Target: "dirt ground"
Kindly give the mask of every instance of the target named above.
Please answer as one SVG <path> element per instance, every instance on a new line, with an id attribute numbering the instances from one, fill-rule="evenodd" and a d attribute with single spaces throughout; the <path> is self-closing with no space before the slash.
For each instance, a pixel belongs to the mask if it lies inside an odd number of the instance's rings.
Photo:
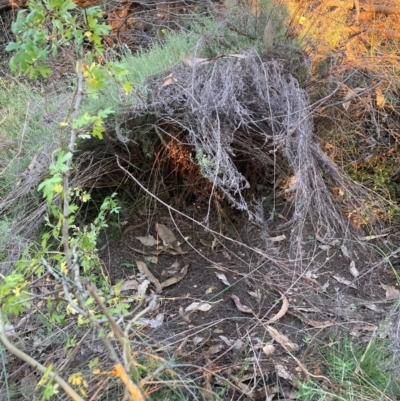
<path id="1" fill-rule="evenodd" d="M 136 213 L 123 215 L 124 230 L 104 242 L 101 257 L 113 282 L 123 279 L 129 281 L 140 276 L 136 261 L 146 261 L 148 268 L 160 282 L 175 275 L 184 266 L 188 266 L 187 273 L 179 282 L 163 289 L 159 296 L 159 306 L 142 332 L 160 352 L 187 364 L 186 372 L 201 369 L 204 377 L 203 386 L 216 390 L 226 379 L 234 383 L 252 399 L 265 399 L 266 387 L 278 397 L 294 398 L 296 380 L 310 376 L 323 383 L 325 369 L 321 360 L 321 350 L 328 347 L 345 334 L 365 344 L 374 336 L 393 338 L 396 334 L 390 316 L 395 300 L 389 298 L 399 290 L 392 270 L 378 261 L 370 248 L 375 239 L 365 238 L 353 246 L 344 245 L 340 240 L 333 244 L 325 244 L 310 230 L 303 240 L 304 249 L 301 260 L 289 262 L 286 256 L 288 252 L 287 232 L 277 229 L 269 233 L 273 241 L 268 241 L 262 229 L 253 225 L 236 213 L 234 219 L 216 228 L 214 235 L 179 215 L 173 217 L 167 213 L 158 212 L 150 216 L 141 216 Z M 167 226 L 181 243 L 182 255 L 170 249 L 161 252 L 162 245 L 146 246 L 138 238 L 158 238 L 156 223 Z M 210 310 L 184 311 L 194 302 L 211 305 Z M 398 244 L 399 238 L 388 232 L 387 240 Z M 268 355 L 264 348 L 268 344 L 274 344 L 274 352 Z M 202 204 L 195 212 L 196 216 L 207 211 Z M 229 241 L 218 234 L 231 235 Z M 282 222 L 277 216 L 275 226 Z M 157 292 L 152 284 L 149 291 Z M 206 371 L 215 373 L 208 377 Z"/>

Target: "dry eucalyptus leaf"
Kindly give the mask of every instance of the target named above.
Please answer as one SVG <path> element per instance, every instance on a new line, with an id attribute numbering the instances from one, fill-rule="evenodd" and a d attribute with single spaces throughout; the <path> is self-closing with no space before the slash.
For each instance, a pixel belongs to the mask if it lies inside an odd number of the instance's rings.
<path id="1" fill-rule="evenodd" d="M 340 276 L 335 275 L 331 276 L 337 281 L 340 283 L 355 289 L 357 289 L 357 286 L 350 281 Z"/>
<path id="2" fill-rule="evenodd" d="M 203 401 L 211 401 L 215 400 L 216 394 L 212 391 L 212 387 L 209 381 L 208 381 L 199 386 L 199 391 L 202 397 Z"/>
<path id="3" fill-rule="evenodd" d="M 212 306 L 211 304 L 203 302 L 193 302 L 187 307 L 185 309 L 186 312 L 191 311 L 201 311 L 206 312 L 210 310 Z"/>
<path id="4" fill-rule="evenodd" d="M 377 87 L 375 90 L 376 98 L 376 103 L 378 107 L 383 108 L 384 108 L 386 102 L 385 97 L 383 94 L 382 89 L 381 87 Z"/>
<path id="5" fill-rule="evenodd" d="M 209 355 L 217 354 L 218 353 L 223 349 L 224 349 L 224 345 L 221 343 L 217 344 L 212 346 L 208 349 L 206 354 Z"/>
<path id="6" fill-rule="evenodd" d="M 210 294 L 218 288 L 214 286 L 212 286 L 210 287 L 206 290 L 205 294 L 208 295 Z"/>
<path id="7" fill-rule="evenodd" d="M 148 287 L 150 283 L 150 281 L 146 279 L 139 285 L 137 290 L 138 292 L 138 297 L 140 298 L 144 298 L 146 294 Z"/>
<path id="8" fill-rule="evenodd" d="M 169 85 L 174 84 L 178 81 L 177 80 L 172 73 L 171 74 L 164 78 L 161 87 L 164 87 Z"/>
<path id="9" fill-rule="evenodd" d="M 157 264 L 158 262 L 158 256 L 157 256 L 147 255 L 149 256 L 144 256 L 144 258 L 146 262 L 150 262 L 154 264 Z"/>
<path id="10" fill-rule="evenodd" d="M 230 261 L 232 258 L 228 252 L 224 250 L 222 253 L 226 259 Z"/>
<path id="11" fill-rule="evenodd" d="M 166 274 L 171 275 L 176 274 L 180 269 L 180 263 L 177 261 L 170 266 L 165 269 L 162 273 L 164 275 Z"/>
<path id="12" fill-rule="evenodd" d="M 152 235 L 151 235 L 144 237 L 140 236 L 136 237 L 143 245 L 148 246 L 154 246 L 159 243 Z"/>
<path id="13" fill-rule="evenodd" d="M 161 287 L 164 288 L 172 285 L 177 283 L 183 279 L 186 275 L 188 270 L 189 264 L 186 264 L 179 272 L 172 277 L 161 283 Z"/>
<path id="14" fill-rule="evenodd" d="M 121 286 L 121 291 L 133 290 L 137 292 L 139 284 L 137 280 L 133 279 L 132 279 L 125 281 Z"/>
<path id="15" fill-rule="evenodd" d="M 196 346 L 204 341 L 205 338 L 200 336 L 195 336 L 192 340 L 192 341 L 194 345 L 195 346 Z"/>
<path id="16" fill-rule="evenodd" d="M 158 235 L 161 239 L 163 241 L 164 247 L 164 251 L 166 251 L 174 255 L 175 254 L 183 254 L 183 252 L 178 241 L 173 233 L 169 228 L 162 224 L 158 223 L 156 223 L 156 230 Z M 171 247 L 177 252 L 175 253 L 170 250 L 167 249 Z"/>
<path id="17" fill-rule="evenodd" d="M 7 337 L 12 337 L 16 335 L 15 329 L 14 326 L 8 323 L 5 323 L 4 329 Z"/>
<path id="18" fill-rule="evenodd" d="M 233 349 L 241 349 L 243 348 L 245 344 L 243 340 L 239 339 L 237 339 L 233 344 Z"/>
<path id="19" fill-rule="evenodd" d="M 360 273 L 359 272 L 355 265 L 355 262 L 353 261 L 351 261 L 350 266 L 350 272 L 355 278 L 359 276 Z"/>
<path id="20" fill-rule="evenodd" d="M 155 319 L 141 318 L 140 317 L 139 322 L 145 325 L 149 325 L 152 328 L 156 328 L 162 325 L 164 319 L 164 315 L 165 314 L 161 313 L 157 315 Z"/>
<path id="21" fill-rule="evenodd" d="M 179 307 L 179 314 L 180 316 L 183 320 L 185 322 L 188 324 L 192 323 L 191 322 L 188 316 L 186 316 L 184 312 L 183 307 Z"/>
<path id="22" fill-rule="evenodd" d="M 230 284 L 227 279 L 225 275 L 226 274 L 219 273 L 215 273 L 218 278 L 222 281 L 222 283 L 228 286 L 230 286 Z"/>
<path id="23" fill-rule="evenodd" d="M 381 287 L 386 290 L 386 298 L 389 299 L 395 299 L 400 298 L 400 290 L 395 288 L 395 287 L 388 285 L 381 284 Z"/>
<path id="24" fill-rule="evenodd" d="M 380 312 L 378 313 L 384 312 L 384 309 L 381 308 L 374 304 L 365 304 L 364 306 L 368 309 L 373 310 L 371 311 Z"/>
<path id="25" fill-rule="evenodd" d="M 293 380 L 292 376 L 285 366 L 278 364 L 276 364 L 275 367 L 277 373 L 279 377 L 289 381 L 292 382 Z"/>
<path id="26" fill-rule="evenodd" d="M 344 256 L 348 258 L 349 259 L 351 258 L 350 254 L 346 246 L 343 243 L 340 248 Z"/>
<path id="27" fill-rule="evenodd" d="M 233 340 L 229 340 L 227 337 L 220 335 L 219 338 L 229 347 L 233 344 Z"/>
<path id="28" fill-rule="evenodd" d="M 261 291 L 258 289 L 254 290 L 256 291 L 248 291 L 248 294 L 253 297 L 258 301 L 261 301 L 262 297 Z"/>
<path id="29" fill-rule="evenodd" d="M 286 239 L 286 236 L 283 234 L 279 236 L 271 237 L 270 236 L 269 241 L 273 242 L 277 242 L 282 241 Z"/>
<path id="30" fill-rule="evenodd" d="M 282 295 L 282 306 L 279 312 L 269 320 L 266 324 L 270 324 L 277 321 L 278 320 L 284 316 L 288 310 L 289 306 L 289 303 L 286 297 L 287 296 Z"/>
<path id="31" fill-rule="evenodd" d="M 286 336 L 281 333 L 276 329 L 274 327 L 270 326 L 266 325 L 268 326 L 265 326 L 272 338 L 286 349 L 290 351 L 294 351 L 298 349 L 298 345 L 290 341 Z"/>
<path id="32" fill-rule="evenodd" d="M 253 311 L 249 307 L 242 304 L 240 300 L 236 295 L 232 295 L 231 298 L 233 299 L 238 310 L 245 313 L 249 313 L 253 314 Z"/>
<path id="33" fill-rule="evenodd" d="M 273 354 L 275 350 L 275 346 L 271 344 L 266 344 L 262 349 L 264 353 L 267 357 L 272 355 Z"/>
<path id="34" fill-rule="evenodd" d="M 320 289 L 321 292 L 326 292 L 330 284 L 329 285 L 329 280 L 327 280 L 326 283 L 321 286 Z"/>
<path id="35" fill-rule="evenodd" d="M 140 272 L 141 273 L 146 276 L 149 281 L 154 284 L 157 293 L 161 293 L 162 292 L 162 288 L 160 283 L 158 279 L 153 275 L 147 267 L 145 263 L 141 261 L 137 260 L 135 262 Z"/>
<path id="36" fill-rule="evenodd" d="M 171 230 L 169 228 L 162 224 L 156 223 L 156 230 L 158 235 L 161 239 L 162 240 L 164 245 L 170 245 L 172 246 L 177 245 L 177 240 L 175 236 Z"/>
<path id="37" fill-rule="evenodd" d="M 185 55 L 182 60 L 184 65 L 187 66 L 193 67 L 197 65 L 208 64 L 210 61 L 210 59 L 203 58 L 199 58 L 189 55 Z"/>
<path id="38" fill-rule="evenodd" d="M 326 239 L 322 237 L 318 234 L 316 234 L 315 237 L 317 240 L 323 244 L 329 245 L 332 246 L 336 246 L 340 245 L 340 240 L 338 239 Z"/>
<path id="39" fill-rule="evenodd" d="M 342 104 L 343 108 L 347 111 L 350 105 L 351 101 L 352 98 L 356 96 L 357 93 L 353 90 L 350 87 L 347 92 L 343 99 L 344 101 Z"/>
<path id="40" fill-rule="evenodd" d="M 363 237 L 360 238 L 361 241 L 367 241 L 379 238 L 385 237 L 389 235 L 387 232 L 386 234 L 374 235 L 367 236 Z"/>

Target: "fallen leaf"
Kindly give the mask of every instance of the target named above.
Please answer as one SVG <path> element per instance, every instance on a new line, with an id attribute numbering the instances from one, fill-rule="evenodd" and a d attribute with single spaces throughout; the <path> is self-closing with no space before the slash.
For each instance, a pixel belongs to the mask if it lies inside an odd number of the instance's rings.
<path id="1" fill-rule="evenodd" d="M 15 329 L 14 326 L 8 323 L 5 323 L 5 328 L 4 326 L 5 333 L 7 337 L 12 337 L 16 335 Z"/>
<path id="2" fill-rule="evenodd" d="M 367 241 L 379 238 L 385 237 L 389 235 L 387 232 L 386 234 L 374 235 L 367 236 L 359 238 L 361 239 L 359 240 L 365 241 L 363 240 Z"/>
<path id="3" fill-rule="evenodd" d="M 149 256 L 145 256 L 144 258 L 146 262 L 150 262 L 154 264 L 157 264 L 158 262 L 158 256 L 157 256 L 147 255 Z"/>
<path id="4" fill-rule="evenodd" d="M 384 108 L 386 102 L 385 97 L 382 92 L 382 88 L 381 87 L 377 87 L 375 90 L 376 96 L 376 103 L 378 107 L 383 108 Z"/>
<path id="5" fill-rule="evenodd" d="M 231 259 L 232 261 L 232 258 L 228 252 L 224 250 L 223 252 L 222 250 L 222 253 L 226 259 L 230 261 Z"/>
<path id="6" fill-rule="evenodd" d="M 365 304 L 364 306 L 368 309 L 369 309 L 376 312 L 384 312 L 384 309 L 380 308 L 376 305 L 374 304 Z"/>
<path id="7" fill-rule="evenodd" d="M 161 88 L 169 85 L 174 84 L 178 81 L 177 80 L 172 73 L 171 74 L 164 78 L 162 83 Z"/>
<path id="8" fill-rule="evenodd" d="M 138 292 L 138 297 L 140 298 L 144 298 L 146 294 L 148 286 L 149 286 L 150 282 L 150 281 L 146 279 L 139 285 L 137 290 Z"/>
<path id="9" fill-rule="evenodd" d="M 275 369 L 279 377 L 289 381 L 292 382 L 293 380 L 292 376 L 285 366 L 279 364 L 275 364 Z"/>
<path id="10" fill-rule="evenodd" d="M 395 299 L 400 298 L 400 290 L 395 288 L 395 287 L 388 285 L 381 284 L 381 287 L 386 290 L 386 298 L 389 299 Z"/>
<path id="11" fill-rule="evenodd" d="M 152 235 L 151 235 L 144 237 L 140 236 L 136 237 L 143 245 L 148 246 L 154 246 L 159 243 Z"/>
<path id="12" fill-rule="evenodd" d="M 360 273 L 359 272 L 355 265 L 355 262 L 353 261 L 351 261 L 349 271 L 350 269 L 350 272 L 355 278 L 359 276 Z"/>
<path id="13" fill-rule="evenodd" d="M 289 303 L 287 299 L 283 294 L 282 296 L 282 305 L 280 311 L 274 316 L 269 320 L 268 320 L 266 324 L 270 324 L 277 321 L 278 320 L 284 316 L 288 310 L 289 306 Z"/>
<path id="14" fill-rule="evenodd" d="M 248 307 L 242 304 L 240 300 L 236 295 L 232 295 L 231 298 L 233 299 L 238 310 L 245 313 L 249 313 L 253 314 L 253 311 Z"/>
<path id="15" fill-rule="evenodd" d="M 234 340 L 236 341 L 231 340 L 224 336 L 219 336 L 220 339 L 228 346 L 233 348 L 234 349 L 241 349 L 243 346 L 244 345 L 244 341 L 240 339 Z"/>
<path id="16" fill-rule="evenodd" d="M 206 312 L 210 310 L 212 306 L 211 304 L 204 302 L 193 302 L 187 307 L 185 309 L 186 312 L 191 311 L 201 311 Z"/>
<path id="17" fill-rule="evenodd" d="M 184 320 L 185 323 L 190 324 L 191 322 L 188 316 L 186 316 L 184 312 L 183 307 L 179 307 L 179 313 L 180 317 Z"/>
<path id="18" fill-rule="evenodd" d="M 351 335 L 355 337 L 359 337 L 360 334 L 359 331 L 376 331 L 378 328 L 378 326 L 371 324 L 362 324 L 358 323 L 360 324 L 356 324 L 351 331 L 350 334 Z"/>
<path id="19" fill-rule="evenodd" d="M 336 246 L 340 245 L 340 240 L 338 239 L 326 239 L 322 237 L 318 234 L 316 234 L 315 237 L 317 240 L 323 244 L 329 245 L 332 246 Z"/>
<path id="20" fill-rule="evenodd" d="M 195 346 L 196 346 L 204 341 L 205 338 L 200 336 L 195 336 L 192 340 L 192 341 L 194 345 Z"/>
<path id="21" fill-rule="evenodd" d="M 230 284 L 227 279 L 225 275 L 226 274 L 219 273 L 215 273 L 216 275 L 223 283 L 224 284 L 228 286 L 230 286 Z"/>
<path id="22" fill-rule="evenodd" d="M 177 243 L 177 239 L 173 233 L 169 228 L 162 224 L 156 223 L 156 229 L 157 233 L 165 245 L 173 245 Z"/>
<path id="23" fill-rule="evenodd" d="M 287 336 L 284 335 L 278 331 L 278 330 L 271 326 L 265 325 L 267 326 L 265 326 L 272 338 L 286 349 L 290 350 L 288 351 L 293 351 L 298 349 L 298 345 L 290 341 Z"/>
<path id="24" fill-rule="evenodd" d="M 268 238 L 269 241 L 273 242 L 277 242 L 285 240 L 287 238 L 283 233 L 282 235 Z"/>
<path id="25" fill-rule="evenodd" d="M 158 223 L 156 223 L 156 230 L 158 235 L 161 239 L 163 242 L 164 246 L 170 247 L 174 248 L 177 252 L 181 254 L 183 253 L 175 236 L 173 232 L 169 228 L 162 224 Z"/>
<path id="26" fill-rule="evenodd" d="M 163 292 L 162 291 L 162 288 L 160 283 L 158 279 L 153 275 L 147 267 L 145 263 L 141 261 L 137 260 L 135 262 L 140 272 L 141 273 L 146 276 L 151 283 L 153 283 L 156 288 L 156 292 L 159 293 Z"/>
<path id="27" fill-rule="evenodd" d="M 351 89 L 353 88 L 348 88 L 348 91 L 343 99 L 344 100 L 343 105 L 342 103 L 344 109 L 347 111 L 350 105 L 352 99 L 356 97 L 358 93 L 362 92 L 366 89 L 364 88 L 357 88 Z"/>
<path id="28" fill-rule="evenodd" d="M 188 66 L 193 67 L 197 65 L 206 64 L 210 62 L 210 60 L 205 58 L 199 58 L 189 55 L 185 56 L 184 56 L 182 60 L 184 65 Z"/>
<path id="29" fill-rule="evenodd" d="M 321 292 L 326 292 L 330 284 L 329 285 L 329 280 L 327 280 L 326 283 L 321 286 L 320 289 Z"/>
<path id="30" fill-rule="evenodd" d="M 214 286 L 212 286 L 210 287 L 206 290 L 205 294 L 208 295 L 210 294 L 218 288 Z"/>
<path id="31" fill-rule="evenodd" d="M 271 344 L 266 344 L 262 349 L 264 353 L 267 357 L 272 355 L 273 354 L 275 350 L 275 346 Z"/>
<path id="32" fill-rule="evenodd" d="M 256 291 L 248 291 L 248 294 L 253 297 L 258 301 L 260 302 L 262 298 L 262 295 L 260 290 L 258 289 L 254 290 Z"/>
<path id="33" fill-rule="evenodd" d="M 335 275 L 331 276 L 337 281 L 340 283 L 355 289 L 357 289 L 357 286 L 350 281 L 340 276 Z"/>
<path id="34" fill-rule="evenodd" d="M 136 291 L 138 290 L 139 283 L 137 280 L 133 279 L 132 279 L 124 282 L 121 286 L 121 291 L 133 290 Z"/>
<path id="35" fill-rule="evenodd" d="M 177 283 L 183 279 L 186 275 L 188 270 L 189 264 L 186 264 L 180 271 L 179 273 L 163 282 L 160 284 L 162 288 L 164 288 L 172 285 Z"/>
<path id="36" fill-rule="evenodd" d="M 143 324 L 145 325 L 149 325 L 152 328 L 156 328 L 162 325 L 164 319 L 164 315 L 165 314 L 161 313 L 157 315 L 155 319 L 141 318 L 138 321 Z"/>
<path id="37" fill-rule="evenodd" d="M 344 101 L 342 104 L 343 108 L 347 111 L 351 103 L 351 99 L 356 96 L 356 92 L 349 88 L 347 93 L 346 94 L 343 99 Z"/>
<path id="38" fill-rule="evenodd" d="M 329 321 L 322 321 L 322 322 L 310 319 L 302 319 L 305 323 L 315 328 L 321 329 L 329 327 L 335 324 Z"/>
<path id="39" fill-rule="evenodd" d="M 340 248 L 344 256 L 348 258 L 349 259 L 351 258 L 350 254 L 347 248 L 343 243 Z"/>
<path id="40" fill-rule="evenodd" d="M 219 337 L 226 345 L 230 347 L 233 343 L 233 341 L 228 339 L 227 337 L 220 335 Z"/>
<path id="41" fill-rule="evenodd" d="M 223 348 L 224 350 L 224 345 L 221 343 L 214 345 L 209 348 L 206 353 L 207 355 L 211 355 L 219 353 Z"/>
<path id="42" fill-rule="evenodd" d="M 203 401 L 211 401 L 215 399 L 216 394 L 212 392 L 212 387 L 209 380 L 205 380 L 205 382 L 199 387 L 199 391 L 202 397 Z"/>

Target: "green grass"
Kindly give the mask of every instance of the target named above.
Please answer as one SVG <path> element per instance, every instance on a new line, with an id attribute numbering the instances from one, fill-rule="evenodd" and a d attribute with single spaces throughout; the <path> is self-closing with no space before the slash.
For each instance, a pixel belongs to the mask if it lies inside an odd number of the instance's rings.
<path id="1" fill-rule="evenodd" d="M 322 353 L 327 371 L 324 375 L 334 384 L 333 388 L 326 383 L 321 384 L 310 380 L 300 384 L 298 392 L 298 401 L 323 401 L 333 400 L 348 401 L 369 400 L 374 401 L 398 399 L 400 395 L 399 389 L 400 377 L 392 377 L 392 372 L 390 371 L 391 357 L 389 342 L 379 339 L 373 339 L 365 346 L 355 343 L 350 337 L 345 337 L 328 348 Z"/>

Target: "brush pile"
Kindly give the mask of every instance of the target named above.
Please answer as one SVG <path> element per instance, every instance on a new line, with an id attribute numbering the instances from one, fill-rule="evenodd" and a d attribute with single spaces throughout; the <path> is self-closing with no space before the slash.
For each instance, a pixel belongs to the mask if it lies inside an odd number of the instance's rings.
<path id="1" fill-rule="evenodd" d="M 321 237 L 332 238 L 345 235 L 348 230 L 348 222 L 334 197 L 334 188 L 340 188 L 347 205 L 351 205 L 366 214 L 370 213 L 364 204 L 370 193 L 343 174 L 333 162 L 323 153 L 313 134 L 313 118 L 307 94 L 299 85 L 297 80 L 275 60 L 265 61 L 254 49 L 244 54 L 210 60 L 193 61 L 190 66 L 177 66 L 168 77 L 153 78 L 148 82 L 150 89 L 148 101 L 132 110 L 135 116 L 151 115 L 170 140 L 183 142 L 194 147 L 196 162 L 200 167 L 201 173 L 213 183 L 213 188 L 221 193 L 234 207 L 246 212 L 249 218 L 264 221 L 260 208 L 251 206 L 255 197 L 264 195 L 256 192 L 260 185 L 270 185 L 270 194 L 280 181 L 286 183 L 285 195 L 293 207 L 290 224 L 293 235 L 300 238 L 305 222 L 310 220 Z M 172 132 L 186 133 L 175 139 Z"/>

